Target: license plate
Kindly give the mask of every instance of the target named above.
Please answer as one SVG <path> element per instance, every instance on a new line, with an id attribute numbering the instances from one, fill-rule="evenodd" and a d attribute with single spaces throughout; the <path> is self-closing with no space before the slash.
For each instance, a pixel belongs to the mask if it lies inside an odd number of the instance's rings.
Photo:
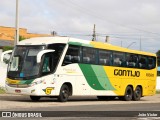
<path id="1" fill-rule="evenodd" d="M 21 93 L 21 90 L 15 90 L 16 93 Z"/>

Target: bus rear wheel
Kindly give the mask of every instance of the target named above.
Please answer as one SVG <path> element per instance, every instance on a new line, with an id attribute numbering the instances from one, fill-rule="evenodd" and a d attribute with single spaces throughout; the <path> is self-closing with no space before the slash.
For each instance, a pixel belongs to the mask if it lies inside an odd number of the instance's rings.
<path id="1" fill-rule="evenodd" d="M 127 101 L 131 101 L 132 100 L 133 92 L 132 87 L 131 86 L 127 86 L 126 90 L 125 91 L 125 95 L 123 96 L 123 100 Z"/>
<path id="2" fill-rule="evenodd" d="M 137 86 L 133 94 L 133 100 L 136 101 L 140 100 L 140 99 L 142 95 L 142 91 L 140 87 L 138 86 Z"/>
<path id="3" fill-rule="evenodd" d="M 39 101 L 41 97 L 39 96 L 30 96 L 31 100 L 34 101 Z"/>
<path id="4" fill-rule="evenodd" d="M 61 102 L 66 102 L 68 100 L 69 96 L 70 92 L 69 94 L 69 89 L 67 85 L 65 84 L 63 85 L 62 85 L 59 96 L 58 97 L 58 101 Z"/>

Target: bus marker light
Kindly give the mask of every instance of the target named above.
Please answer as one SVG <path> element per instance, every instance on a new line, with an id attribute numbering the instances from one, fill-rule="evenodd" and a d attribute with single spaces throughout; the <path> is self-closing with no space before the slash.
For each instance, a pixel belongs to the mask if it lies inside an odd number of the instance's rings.
<path id="1" fill-rule="evenodd" d="M 21 93 L 21 90 L 15 90 L 16 93 Z"/>

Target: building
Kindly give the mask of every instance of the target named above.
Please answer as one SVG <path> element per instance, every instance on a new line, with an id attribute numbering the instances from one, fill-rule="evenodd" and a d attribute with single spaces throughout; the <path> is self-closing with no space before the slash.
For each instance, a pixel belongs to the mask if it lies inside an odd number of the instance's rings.
<path id="1" fill-rule="evenodd" d="M 15 32 L 15 28 L 11 27 L 0 26 L 0 46 L 13 46 L 14 44 Z M 47 36 L 51 36 L 53 35 L 45 34 L 41 34 L 29 33 L 28 34 L 27 29 L 23 28 L 20 28 L 19 31 L 19 35 L 24 38 L 39 37 Z"/>

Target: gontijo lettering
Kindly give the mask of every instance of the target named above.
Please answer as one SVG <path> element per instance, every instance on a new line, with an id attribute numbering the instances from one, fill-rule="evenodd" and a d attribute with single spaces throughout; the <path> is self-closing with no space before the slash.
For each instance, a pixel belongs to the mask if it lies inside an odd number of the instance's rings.
<path id="1" fill-rule="evenodd" d="M 114 75 L 119 76 L 125 76 L 138 77 L 140 76 L 140 72 L 138 71 L 127 70 L 115 69 L 114 71 Z"/>

